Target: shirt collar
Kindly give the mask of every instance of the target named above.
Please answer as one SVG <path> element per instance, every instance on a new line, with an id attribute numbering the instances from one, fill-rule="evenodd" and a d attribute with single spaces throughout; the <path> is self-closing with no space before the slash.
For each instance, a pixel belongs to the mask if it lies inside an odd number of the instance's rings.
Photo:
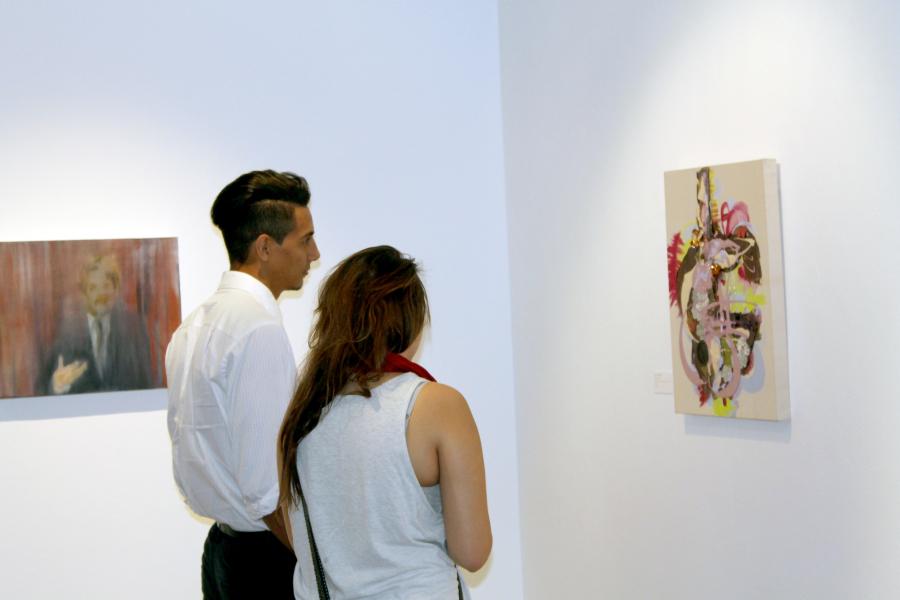
<path id="1" fill-rule="evenodd" d="M 96 316 L 90 313 L 86 313 L 89 327 L 93 328 L 94 323 L 99 319 Z M 102 321 L 104 326 L 108 326 L 110 321 L 110 313 L 108 312 L 99 318 Z"/>
<path id="2" fill-rule="evenodd" d="M 282 317 L 277 301 L 272 293 L 267 286 L 253 276 L 239 271 L 230 270 L 223 273 L 219 287 L 219 290 L 240 290 L 248 293 L 274 317 L 281 323 Z"/>

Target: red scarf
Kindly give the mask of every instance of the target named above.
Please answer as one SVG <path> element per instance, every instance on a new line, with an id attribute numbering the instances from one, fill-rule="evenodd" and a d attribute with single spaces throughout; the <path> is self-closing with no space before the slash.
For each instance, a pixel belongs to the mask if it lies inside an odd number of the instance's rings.
<path id="1" fill-rule="evenodd" d="M 383 372 L 394 372 L 399 373 L 412 372 L 419 376 L 433 382 L 437 380 L 422 366 L 396 353 L 388 353 L 385 360 L 382 368 Z"/>

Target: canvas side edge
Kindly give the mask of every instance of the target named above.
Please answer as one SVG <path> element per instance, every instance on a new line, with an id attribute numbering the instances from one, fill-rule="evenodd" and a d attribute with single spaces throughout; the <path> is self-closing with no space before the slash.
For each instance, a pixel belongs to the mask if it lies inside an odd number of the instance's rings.
<path id="1" fill-rule="evenodd" d="M 771 311 L 773 338 L 773 355 L 774 361 L 773 370 L 777 402 L 777 421 L 789 420 L 791 415 L 789 391 L 786 313 L 783 247 L 783 234 L 781 218 L 781 205 L 779 171 L 779 164 L 773 159 L 765 159 L 763 163 L 763 171 L 766 201 L 766 218 L 769 235 L 768 243 L 770 290 Z"/>

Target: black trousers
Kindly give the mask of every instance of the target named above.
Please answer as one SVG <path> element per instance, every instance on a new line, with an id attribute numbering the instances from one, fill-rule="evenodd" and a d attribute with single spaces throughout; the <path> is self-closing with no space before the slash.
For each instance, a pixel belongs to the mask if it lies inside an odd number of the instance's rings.
<path id="1" fill-rule="evenodd" d="M 202 588 L 204 600 L 293 600 L 293 574 L 296 561 L 294 554 L 287 548 L 269 531 L 246 533 L 230 536 L 213 524 L 205 542 L 202 560 Z"/>

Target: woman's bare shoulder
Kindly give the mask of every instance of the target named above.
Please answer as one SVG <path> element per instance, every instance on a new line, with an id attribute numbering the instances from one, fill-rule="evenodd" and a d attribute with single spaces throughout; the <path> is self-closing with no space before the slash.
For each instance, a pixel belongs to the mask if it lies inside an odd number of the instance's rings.
<path id="1" fill-rule="evenodd" d="M 429 382 L 420 391 L 413 413 L 418 413 L 419 421 L 434 431 L 443 434 L 451 433 L 456 430 L 464 430 L 474 427 L 474 420 L 468 404 L 462 393 L 452 386 L 435 382 Z"/>
<path id="2" fill-rule="evenodd" d="M 449 385 L 436 382 L 429 382 L 424 385 L 419 394 L 417 402 L 427 405 L 433 410 L 439 411 L 448 410 L 452 411 L 464 408 L 468 411 L 468 405 L 464 396 L 455 388 Z"/>

